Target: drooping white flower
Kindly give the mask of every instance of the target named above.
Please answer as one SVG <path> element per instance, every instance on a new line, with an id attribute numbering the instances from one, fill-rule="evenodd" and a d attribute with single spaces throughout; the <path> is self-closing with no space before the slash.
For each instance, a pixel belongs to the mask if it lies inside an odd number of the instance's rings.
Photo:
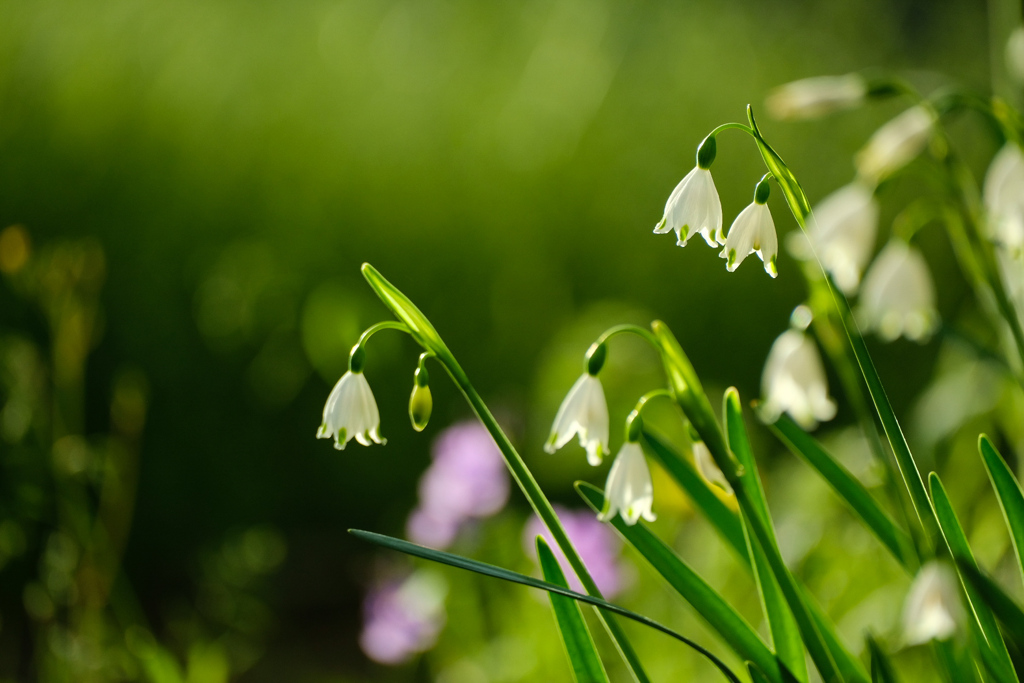
<path id="1" fill-rule="evenodd" d="M 922 644 L 932 640 L 946 640 L 955 633 L 962 614 L 956 577 L 947 565 L 932 560 L 920 569 L 910 588 L 904 607 L 903 620 L 903 638 L 908 645 Z"/>
<path id="2" fill-rule="evenodd" d="M 725 243 L 721 202 L 710 171 L 697 165 L 677 185 L 667 200 L 663 217 L 654 230 L 655 233 L 663 234 L 674 230 L 677 235 L 677 245 L 684 246 L 693 235 L 699 232 L 710 246 L 714 247 Z"/>
<path id="3" fill-rule="evenodd" d="M 642 517 L 648 521 L 655 521 L 656 516 L 651 509 L 653 502 L 653 486 L 650 472 L 639 443 L 626 441 L 621 448 L 609 472 L 605 487 L 606 509 L 599 517 L 603 521 L 611 521 L 617 514 L 621 514 L 626 524 L 632 526 Z"/>
<path id="4" fill-rule="evenodd" d="M 802 331 L 790 329 L 778 337 L 771 347 L 762 376 L 763 411 L 769 422 L 775 421 L 785 411 L 805 430 L 814 429 L 819 422 L 832 419 L 836 412 L 836 405 L 828 395 L 827 379 L 819 352 L 813 341 Z"/>
<path id="5" fill-rule="evenodd" d="M 550 436 L 544 447 L 546 452 L 553 453 L 567 443 L 574 434 L 578 434 L 580 445 L 586 449 L 588 462 L 592 465 L 600 465 L 604 455 L 608 453 L 609 427 L 608 409 L 602 384 L 596 376 L 584 372 L 567 394 L 556 415 Z"/>
<path id="6" fill-rule="evenodd" d="M 840 76 L 825 76 L 802 79 L 785 84 L 773 90 L 766 100 L 765 105 L 771 116 L 781 120 L 795 120 L 816 118 L 834 112 L 855 107 L 863 102 L 867 93 L 867 87 L 863 78 L 856 74 L 849 74 Z"/>
<path id="7" fill-rule="evenodd" d="M 732 273 L 749 254 L 756 253 L 763 263 L 766 272 L 773 278 L 777 276 L 776 259 L 778 251 L 778 242 L 774 222 L 767 204 L 760 203 L 755 200 L 738 215 L 732 224 L 720 255 L 727 260 L 727 270 Z"/>
<path id="8" fill-rule="evenodd" d="M 803 260 L 812 260 L 815 253 L 838 287 L 848 295 L 854 294 L 859 286 L 861 276 L 873 252 L 877 231 L 879 208 L 871 189 L 856 180 L 826 196 L 814 209 L 810 218 L 806 237 L 800 232 L 792 233 L 794 237 L 788 244 L 792 253 Z M 813 252 L 807 248 L 807 240 L 813 248 Z"/>
<path id="9" fill-rule="evenodd" d="M 1020 254 L 1024 248 L 1024 152 L 1016 143 L 1008 142 L 994 157 L 986 174 L 984 186 L 984 199 L 988 215 L 989 235 L 993 240 L 1013 254 Z"/>
<path id="10" fill-rule="evenodd" d="M 872 136 L 864 147 L 857 155 L 855 159 L 858 171 L 863 178 L 876 184 L 910 162 L 924 149 L 932 134 L 934 121 L 933 114 L 923 106 L 917 105 L 905 111 L 879 128 Z"/>
<path id="11" fill-rule="evenodd" d="M 883 249 L 866 274 L 857 313 L 857 317 L 864 327 L 875 331 L 883 340 L 892 341 L 902 336 L 917 342 L 925 342 L 937 328 L 938 315 L 935 305 L 934 285 L 923 256 L 915 249 L 902 240 L 894 239 Z"/>
<path id="12" fill-rule="evenodd" d="M 693 442 L 692 451 L 696 467 L 705 481 L 718 486 L 726 492 L 732 494 L 733 490 L 727 479 L 715 462 L 707 446 L 701 441 Z"/>
<path id="13" fill-rule="evenodd" d="M 361 445 L 368 446 L 372 443 L 383 444 L 387 441 L 380 436 L 380 419 L 377 405 L 369 384 L 361 372 L 354 372 L 350 370 L 341 377 L 332 390 L 324 406 L 322 422 L 317 433 L 317 438 L 335 438 L 335 448 L 343 451 L 349 440 L 355 438 Z"/>

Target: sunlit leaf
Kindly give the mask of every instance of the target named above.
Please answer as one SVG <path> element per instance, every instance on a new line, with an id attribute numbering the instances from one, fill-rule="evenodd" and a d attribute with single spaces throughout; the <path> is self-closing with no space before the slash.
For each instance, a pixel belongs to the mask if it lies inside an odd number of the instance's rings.
<path id="1" fill-rule="evenodd" d="M 979 450 L 1000 505 L 1018 558 L 1018 567 L 1024 577 L 1024 495 L 1018 482 L 1008 466 L 986 435 L 979 436 Z"/>
<path id="2" fill-rule="evenodd" d="M 873 637 L 868 636 L 867 642 L 871 660 L 871 671 L 872 683 L 897 683 L 893 667 L 887 657 Z"/>
<path id="3" fill-rule="evenodd" d="M 572 667 L 574 678 L 577 683 L 608 683 L 608 678 L 578 603 L 565 596 L 550 592 L 548 594 L 566 653 Z M 538 537 L 536 543 L 539 563 L 545 580 L 552 584 L 568 589 L 568 584 L 556 558 L 542 537 Z"/>

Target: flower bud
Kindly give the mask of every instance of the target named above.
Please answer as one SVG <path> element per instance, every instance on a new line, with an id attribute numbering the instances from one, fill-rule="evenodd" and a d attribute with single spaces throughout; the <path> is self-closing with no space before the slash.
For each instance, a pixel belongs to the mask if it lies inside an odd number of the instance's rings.
<path id="1" fill-rule="evenodd" d="M 706 170 L 710 168 L 716 158 L 717 146 L 716 139 L 713 135 L 709 135 L 699 146 L 697 154 L 697 164 L 699 168 Z"/>
<path id="2" fill-rule="evenodd" d="M 756 184 L 754 199 L 755 203 L 763 205 L 767 202 L 770 195 L 770 183 L 769 185 L 770 176 L 767 176 Z"/>
<path id="3" fill-rule="evenodd" d="M 413 429 L 418 432 L 422 431 L 427 425 L 432 412 L 432 396 L 429 384 L 429 375 L 425 366 L 426 353 L 420 356 L 420 362 L 414 374 L 414 384 L 409 403 L 409 416 Z"/>

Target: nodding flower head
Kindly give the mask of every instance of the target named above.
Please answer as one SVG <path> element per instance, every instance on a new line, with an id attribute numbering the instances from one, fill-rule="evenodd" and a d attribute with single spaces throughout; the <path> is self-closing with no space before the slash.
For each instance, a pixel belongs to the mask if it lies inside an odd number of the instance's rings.
<path id="1" fill-rule="evenodd" d="M 808 78 L 787 83 L 773 90 L 765 101 L 766 108 L 772 117 L 782 120 L 796 120 L 817 118 L 834 112 L 856 107 L 863 103 L 868 93 L 867 85 L 863 78 L 855 73 L 839 76 L 825 76 Z"/>
<path id="2" fill-rule="evenodd" d="M 904 607 L 903 622 L 904 640 L 909 645 L 921 644 L 933 640 L 945 640 L 954 635 L 962 614 L 956 578 L 949 567 L 937 561 L 931 561 L 920 569 L 910 588 Z"/>
<path id="3" fill-rule="evenodd" d="M 858 308 L 858 318 L 866 328 L 874 330 L 883 340 L 892 341 L 902 336 L 914 341 L 925 342 L 937 328 L 938 316 L 935 306 L 934 286 L 924 258 L 918 251 L 902 240 L 893 239 L 882 251 L 866 274 Z"/>
<path id="4" fill-rule="evenodd" d="M 877 184 L 893 173 L 899 170 L 921 153 L 929 141 L 933 131 L 934 117 L 931 111 L 920 104 L 905 111 L 885 124 L 876 131 L 862 150 L 857 154 L 856 163 L 859 174 L 866 180 Z"/>
<path id="5" fill-rule="evenodd" d="M 627 525 L 634 526 L 641 517 L 648 521 L 655 521 L 656 515 L 652 512 L 653 496 L 653 485 L 651 475 L 639 442 L 626 441 L 622 446 L 614 461 L 607 478 L 605 490 L 605 509 L 599 516 L 602 521 L 610 521 L 619 513 Z"/>
<path id="6" fill-rule="evenodd" d="M 586 449 L 588 461 L 591 465 L 599 465 L 608 452 L 609 430 L 609 421 L 608 410 L 603 387 L 597 376 L 584 372 L 567 394 L 558 411 L 548 440 L 544 447 L 546 452 L 553 453 L 570 441 L 574 434 L 578 434 L 580 445 Z"/>
<path id="7" fill-rule="evenodd" d="M 369 384 L 361 371 L 348 370 L 338 381 L 331 392 L 324 406 L 322 422 L 317 433 L 318 438 L 335 438 L 335 448 L 343 451 L 349 440 L 355 438 L 358 443 L 367 446 L 372 443 L 383 444 L 387 441 L 380 436 L 380 420 L 377 405 Z"/>
<path id="8" fill-rule="evenodd" d="M 988 217 L 989 235 L 994 241 L 1013 255 L 1019 256 L 1024 250 L 1024 153 L 1016 143 L 1008 142 L 993 158 L 985 178 L 984 187 L 984 198 Z"/>
<path id="9" fill-rule="evenodd" d="M 862 183 L 856 181 L 837 190 L 824 198 L 814 210 L 811 216 L 806 237 L 801 233 L 793 233 L 793 239 L 786 243 L 792 253 L 803 260 L 812 260 L 816 254 L 839 288 L 849 296 L 857 292 L 862 274 L 872 255 L 876 239 L 879 209 L 871 189 Z M 814 251 L 807 248 L 807 241 Z"/>
<path id="10" fill-rule="evenodd" d="M 832 419 L 836 412 L 836 405 L 828 395 L 827 379 L 818 349 L 812 340 L 802 330 L 790 329 L 778 337 L 771 347 L 762 376 L 763 411 L 769 421 L 774 421 L 785 411 L 804 429 L 814 429 L 819 422 Z"/>
<path id="11" fill-rule="evenodd" d="M 678 245 L 683 247 L 694 234 L 700 233 L 709 246 L 715 247 L 726 242 L 723 231 L 721 202 L 709 169 L 715 157 L 715 137 L 709 137 L 702 143 L 697 156 L 697 164 L 679 183 L 672 192 L 666 203 L 663 217 L 653 232 L 661 234 L 671 231 L 676 231 Z"/>
<path id="12" fill-rule="evenodd" d="M 731 225 L 725 245 L 720 253 L 721 257 L 727 259 L 727 270 L 732 273 L 749 254 L 756 253 L 763 263 L 766 272 L 773 278 L 777 276 L 776 259 L 778 251 L 778 242 L 774 222 L 767 204 L 767 181 L 761 181 L 755 194 L 755 199 L 739 214 Z"/>

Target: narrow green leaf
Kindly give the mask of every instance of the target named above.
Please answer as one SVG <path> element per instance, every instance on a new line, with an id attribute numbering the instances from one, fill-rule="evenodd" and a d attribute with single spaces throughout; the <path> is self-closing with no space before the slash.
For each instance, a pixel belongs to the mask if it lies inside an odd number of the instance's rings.
<path id="1" fill-rule="evenodd" d="M 803 644 L 800 637 L 799 630 L 760 545 L 747 534 L 747 545 L 754 570 L 754 577 L 777 656 L 799 681 L 807 681 L 807 671 Z M 774 541 L 771 518 L 763 488 L 744 425 L 739 395 L 734 387 L 725 391 L 723 411 L 725 417 L 728 446 L 744 469 L 740 482 L 753 502 Z M 746 523 L 743 530 L 748 531 Z"/>
<path id="2" fill-rule="evenodd" d="M 554 593 L 548 593 L 561 637 L 577 683 L 608 683 L 608 678 L 578 603 L 567 597 Z M 539 562 L 545 581 L 568 590 L 568 583 L 556 558 L 543 538 L 538 536 L 536 541 Z"/>
<path id="3" fill-rule="evenodd" d="M 368 531 L 350 529 L 349 533 L 360 539 L 385 548 L 442 564 L 557 594 L 597 607 L 604 611 L 624 617 L 659 631 L 685 644 L 702 655 L 721 671 L 726 678 L 733 683 L 741 683 L 738 677 L 715 655 L 697 643 L 669 628 L 649 618 L 617 605 L 596 597 L 579 593 L 557 585 L 499 567 L 449 553 L 432 549 L 402 540 Z"/>
<path id="4" fill-rule="evenodd" d="M 992 484 L 996 492 L 1017 556 L 1019 569 L 1024 577 L 1024 495 L 1019 483 L 1002 457 L 985 434 L 979 436 L 979 450 Z"/>
<path id="5" fill-rule="evenodd" d="M 983 651 L 986 643 L 994 655 L 997 666 L 1005 670 L 1001 678 L 1007 678 L 1006 673 L 1014 671 L 1010 657 L 992 611 L 971 582 L 966 579 L 960 568 L 961 564 L 977 565 L 966 537 L 939 477 L 932 471 L 929 481 L 935 512 L 941 532 L 952 555 L 957 564 L 957 569 L 982 636 L 979 646 Z M 1009 676 L 1011 680 L 1015 677 Z"/>
<path id="6" fill-rule="evenodd" d="M 840 639 L 831 620 L 809 592 L 799 583 L 797 587 L 814 623 L 826 646 L 844 679 L 853 683 L 868 683 L 868 675 L 859 659 L 852 653 Z"/>
<path id="7" fill-rule="evenodd" d="M 891 663 L 874 638 L 869 635 L 867 641 L 871 659 L 871 669 L 872 683 L 898 683 Z"/>
<path id="8" fill-rule="evenodd" d="M 1024 644 L 1024 610 L 991 578 L 983 572 L 975 564 L 962 560 L 958 560 L 957 565 L 962 575 L 982 599 L 991 609 L 997 618 L 1003 625 L 1007 634 L 1016 639 L 1018 643 Z"/>
<path id="9" fill-rule="evenodd" d="M 716 529 L 740 559 L 749 563 L 743 531 L 738 515 L 714 494 L 687 459 L 674 448 L 667 439 L 653 431 L 645 423 L 642 435 L 641 443 L 647 453 L 665 469 L 687 494 L 697 508 L 701 510 L 705 517 Z"/>
<path id="10" fill-rule="evenodd" d="M 823 448 L 819 442 L 805 432 L 788 416 L 784 415 L 775 422 L 768 425 L 772 432 L 795 454 L 817 471 L 850 508 L 867 526 L 900 563 L 906 566 L 908 562 L 903 553 L 903 548 L 911 547 L 909 537 L 881 508 L 864 486 L 841 464 Z"/>
<path id="11" fill-rule="evenodd" d="M 746 664 L 747 671 L 752 683 L 770 683 L 770 679 L 754 664 L 748 661 Z"/>
<path id="12" fill-rule="evenodd" d="M 642 523 L 631 526 L 626 524 L 619 515 L 610 522 L 623 538 L 638 551 L 665 580 L 690 604 L 712 629 L 716 631 L 742 659 L 753 661 L 764 670 L 772 674 L 772 680 L 777 682 L 782 680 L 775 657 L 751 626 L 703 579 Z M 596 512 L 603 510 L 605 499 L 601 490 L 586 482 L 576 482 L 576 488 L 582 498 Z"/>

